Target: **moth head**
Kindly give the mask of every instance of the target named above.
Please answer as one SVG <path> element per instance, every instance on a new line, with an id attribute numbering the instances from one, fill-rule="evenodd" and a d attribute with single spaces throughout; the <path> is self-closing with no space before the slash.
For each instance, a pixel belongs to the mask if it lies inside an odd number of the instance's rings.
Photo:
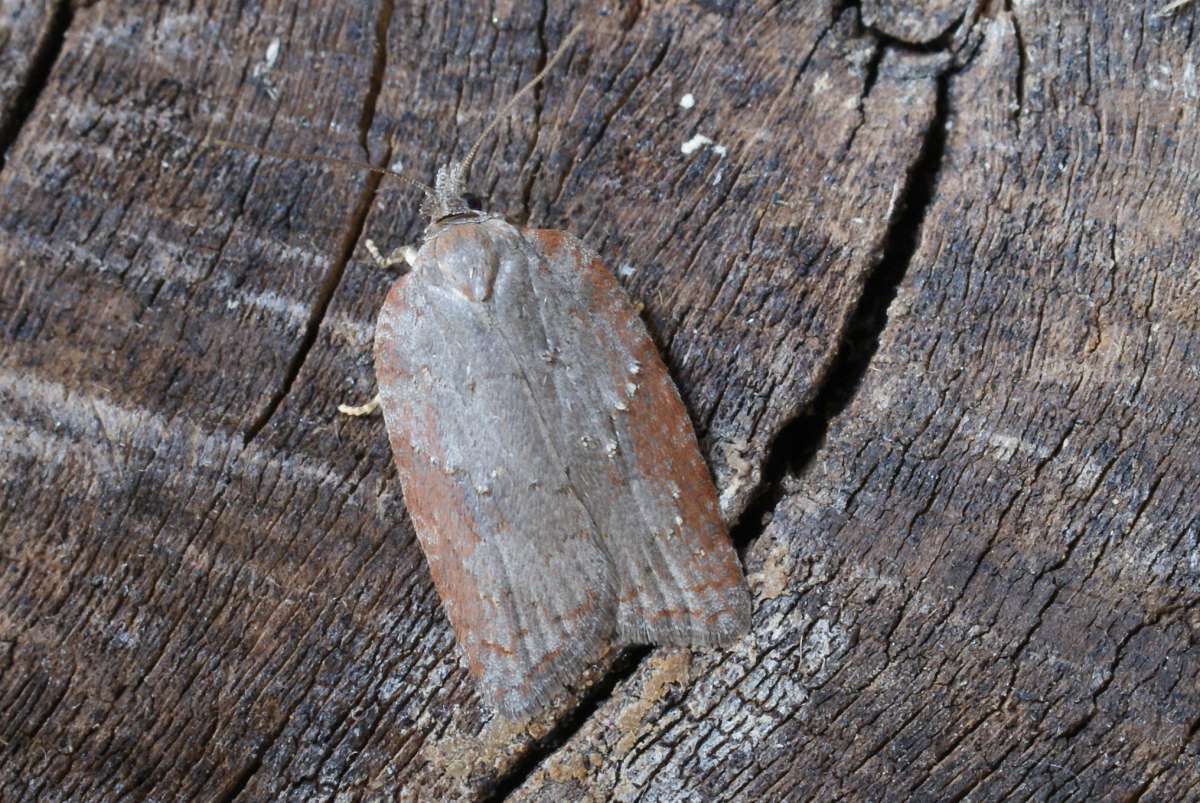
<path id="1" fill-rule="evenodd" d="M 465 185 L 468 172 L 484 141 L 511 113 L 521 98 L 537 86 L 567 51 L 572 42 L 582 29 L 582 25 L 577 25 L 564 38 L 556 51 L 537 74 L 509 99 L 477 137 L 465 157 L 438 169 L 434 187 L 430 190 L 426 188 L 426 197 L 421 206 L 421 212 L 432 224 L 449 217 L 477 210 L 478 206 L 469 203 Z"/>
<path id="2" fill-rule="evenodd" d="M 439 168 L 433 190 L 427 194 L 421 206 L 421 213 L 433 223 L 451 216 L 471 211 L 471 207 L 467 200 L 467 194 L 465 190 L 465 179 L 466 167 L 463 163 L 454 162 Z"/>

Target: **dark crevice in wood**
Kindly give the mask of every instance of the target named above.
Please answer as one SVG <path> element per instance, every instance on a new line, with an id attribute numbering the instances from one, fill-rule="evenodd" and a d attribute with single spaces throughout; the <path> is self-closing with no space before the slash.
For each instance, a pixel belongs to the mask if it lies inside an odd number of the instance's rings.
<path id="1" fill-rule="evenodd" d="M 830 3 L 828 23 L 831 27 L 846 11 L 853 9 L 861 21 L 861 16 L 860 3 L 856 0 L 834 0 Z M 860 21 L 857 25 L 861 29 Z"/>
<path id="2" fill-rule="evenodd" d="M 947 124 L 949 116 L 948 99 L 949 75 L 938 78 L 935 113 L 928 129 L 919 155 L 898 200 L 896 213 L 885 234 L 882 256 L 868 276 L 862 293 L 847 325 L 826 379 L 806 414 L 791 423 L 789 429 L 801 448 L 792 452 L 791 468 L 796 473 L 802 472 L 810 463 L 822 444 L 831 421 L 846 408 L 856 393 L 878 348 L 887 320 L 887 312 L 917 250 L 925 217 L 931 205 L 944 154 Z"/>
<path id="3" fill-rule="evenodd" d="M 1151 773 L 1142 784 L 1141 784 L 1125 799 L 1132 803 L 1140 803 L 1148 789 L 1164 770 L 1160 770 L 1157 772 Z"/>
<path id="4" fill-rule="evenodd" d="M 323 283 L 306 325 L 300 345 L 290 360 L 280 387 L 272 396 L 261 414 L 249 424 L 243 436 L 243 444 L 248 445 L 268 423 L 289 393 L 303 365 L 315 342 L 330 303 L 364 230 L 367 218 L 374 203 L 383 174 L 378 172 L 370 172 L 338 252 Z M 367 93 L 359 121 L 359 141 L 370 162 L 369 134 L 372 127 L 387 65 L 387 35 L 393 13 L 393 0 L 384 0 L 377 21 L 374 60 Z M 389 143 L 385 148 L 383 159 L 373 165 L 380 168 L 390 164 L 392 149 Z"/>
<path id="5" fill-rule="evenodd" d="M 897 202 L 897 211 L 887 230 L 880 260 L 869 274 L 826 377 L 806 413 L 791 421 L 774 439 L 764 466 L 762 487 L 767 489 L 752 503 L 731 530 L 731 537 L 743 558 L 748 548 L 764 530 L 784 494 L 787 480 L 807 469 L 820 448 L 833 419 L 845 409 L 858 389 L 877 350 L 887 319 L 887 311 L 917 250 L 923 223 L 932 201 L 945 150 L 946 129 L 949 116 L 949 73 L 938 77 L 936 105 L 920 151 Z M 543 762 L 582 728 L 622 682 L 633 675 L 653 648 L 625 649 L 615 666 L 588 692 L 579 705 L 562 719 L 546 737 L 536 741 L 510 771 L 497 781 L 487 800 L 501 801 L 521 787 Z M 871 85 L 888 44 L 882 41 L 866 78 Z M 927 52 L 933 48 L 908 46 L 903 49 Z"/>
<path id="6" fill-rule="evenodd" d="M 728 532 L 744 567 L 751 546 L 766 529 L 778 505 L 786 495 L 785 479 L 789 474 L 790 456 L 797 447 L 797 436 L 792 430 L 794 422 L 787 425 L 778 433 L 768 449 L 762 472 L 759 494 L 755 495 Z"/>
<path id="7" fill-rule="evenodd" d="M 766 528 L 778 503 L 784 498 L 787 479 L 804 472 L 820 449 L 832 420 L 846 408 L 858 389 L 877 350 L 887 319 L 887 311 L 918 248 L 923 221 L 932 201 L 945 150 L 946 129 L 949 116 L 949 73 L 937 78 L 936 106 L 920 151 L 897 202 L 897 211 L 885 234 L 881 258 L 868 275 L 861 296 L 847 324 L 831 366 L 807 411 L 784 427 L 771 444 L 763 471 L 762 492 L 731 529 L 731 537 L 741 556 Z M 541 763 L 576 734 L 623 681 L 632 676 L 653 648 L 644 647 L 623 652 L 616 665 L 591 689 L 581 703 L 555 726 L 551 733 L 534 743 L 520 760 L 495 785 L 487 800 L 501 801 L 521 787 Z M 885 51 L 893 46 L 880 37 L 880 45 L 869 66 L 864 98 L 874 80 Z M 929 52 L 937 48 L 902 44 L 902 49 Z M 944 49 L 949 47 L 949 37 L 938 43 Z"/>
<path id="8" fill-rule="evenodd" d="M 882 42 L 876 41 L 872 54 L 866 65 L 862 91 L 860 97 L 859 105 L 860 109 L 860 120 L 850 134 L 843 149 L 843 158 L 847 158 L 852 151 L 858 135 L 867 118 L 866 101 L 877 80 L 880 67 L 884 56 L 888 49 Z"/>
<path id="9" fill-rule="evenodd" d="M 1015 42 L 1017 47 L 1017 65 L 1014 90 L 1015 96 L 1015 107 L 1013 111 L 1013 118 L 1019 129 L 1021 115 L 1024 108 L 1025 86 L 1025 79 L 1028 55 L 1016 13 L 1013 10 L 1011 0 L 1006 0 L 1005 9 L 1011 20 Z"/>
<path id="10" fill-rule="evenodd" d="M 336 258 L 323 283 L 306 325 L 301 343 L 289 362 L 280 388 L 274 393 L 261 414 L 250 423 L 243 436 L 243 445 L 250 444 L 271 419 L 289 393 L 317 337 L 319 330 L 335 291 L 365 227 L 366 220 L 373 204 L 382 177 L 381 173 L 368 173 L 366 184 Z M 387 164 L 391 154 L 389 146 L 380 165 Z"/>
<path id="11" fill-rule="evenodd" d="M 366 158 L 370 160 L 369 134 L 375 117 L 377 104 L 382 88 L 386 72 L 388 59 L 387 37 L 394 12 L 394 0 L 383 0 L 376 26 L 372 72 L 367 96 L 364 102 L 359 121 L 359 142 Z"/>
<path id="12" fill-rule="evenodd" d="M 776 507 L 786 494 L 785 482 L 803 472 L 816 456 L 832 421 L 852 400 L 876 351 L 887 320 L 886 311 L 894 297 L 918 245 L 920 228 L 933 199 L 933 191 L 944 154 L 946 124 L 949 118 L 948 99 L 949 79 L 962 64 L 938 76 L 935 113 L 925 136 L 920 153 L 897 200 L 897 213 L 886 231 L 881 259 L 870 272 L 829 368 L 804 412 L 784 426 L 775 436 L 767 450 L 757 492 L 730 532 L 736 549 L 744 561 L 750 547 L 768 525 Z M 863 104 L 876 83 L 884 59 L 889 51 L 926 55 L 952 52 L 963 25 L 969 24 L 965 14 L 937 38 L 927 43 L 912 44 L 864 26 L 877 43 L 865 68 L 862 93 Z M 833 5 L 832 19 L 860 6 L 855 0 Z M 858 132 L 852 132 L 847 152 Z"/>
<path id="13" fill-rule="evenodd" d="M 888 48 L 883 42 L 876 40 L 874 49 L 866 65 L 861 96 L 861 100 L 864 104 L 878 78 L 879 69 Z M 865 108 L 863 113 L 865 118 Z M 847 152 L 850 150 L 848 146 Z"/>
<path id="14" fill-rule="evenodd" d="M 246 788 L 249 782 L 262 766 L 265 748 L 258 752 L 252 760 L 235 775 L 215 799 L 219 803 L 230 803 L 238 798 Z"/>
<path id="15" fill-rule="evenodd" d="M 516 761 L 510 769 L 495 782 L 491 791 L 482 798 L 487 803 L 494 803 L 504 800 L 522 786 L 544 761 L 565 744 L 588 722 L 604 702 L 612 696 L 617 686 L 632 676 L 653 651 L 653 647 L 648 646 L 627 647 L 619 653 L 612 666 L 581 698 L 577 706 L 562 717 L 545 736 L 534 741 L 520 760 Z"/>
<path id="16" fill-rule="evenodd" d="M 60 0 L 51 8 L 49 21 L 44 34 L 30 63 L 30 68 L 7 116 L 0 124 L 0 172 L 4 169 L 9 151 L 32 114 L 38 100 L 48 83 L 50 74 L 62 50 L 67 32 L 73 20 L 73 5 L 67 0 Z"/>
<path id="17" fill-rule="evenodd" d="M 946 128 L 950 113 L 948 95 L 949 73 L 937 78 L 936 106 L 919 154 L 898 199 L 897 210 L 885 234 L 881 258 L 867 276 L 862 293 L 848 321 L 829 370 L 806 411 L 783 427 L 772 443 L 764 464 L 762 487 L 766 489 L 747 510 L 731 534 L 742 556 L 765 528 L 777 504 L 785 497 L 788 478 L 801 475 L 811 464 L 823 444 L 832 421 L 845 410 L 857 392 L 878 349 L 882 333 L 887 324 L 887 312 L 917 250 L 924 220 L 932 201 L 945 150 Z"/>
<path id="18" fill-rule="evenodd" d="M 642 0 L 627 0 L 627 6 L 620 20 L 620 26 L 623 31 L 627 32 L 633 28 L 640 18 L 643 10 Z"/>

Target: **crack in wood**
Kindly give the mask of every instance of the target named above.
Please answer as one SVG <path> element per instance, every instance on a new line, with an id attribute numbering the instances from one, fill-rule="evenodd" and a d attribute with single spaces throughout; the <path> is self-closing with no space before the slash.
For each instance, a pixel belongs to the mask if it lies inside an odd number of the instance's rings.
<path id="1" fill-rule="evenodd" d="M 1026 89 L 1026 74 L 1029 58 L 1017 14 L 1014 10 L 1011 0 L 1005 0 L 1004 5 L 1005 12 L 1009 14 L 1017 49 L 1017 68 L 1014 80 L 1015 104 L 1012 115 L 1019 134 L 1021 119 L 1024 108 Z"/>
<path id="2" fill-rule="evenodd" d="M 731 534 L 742 558 L 767 525 L 785 493 L 785 480 L 802 475 L 814 462 L 832 423 L 853 401 L 875 355 L 888 322 L 888 310 L 918 248 L 925 216 L 933 201 L 934 192 L 944 155 L 947 124 L 951 115 L 948 96 L 951 72 L 938 76 L 935 109 L 920 152 L 898 196 L 895 214 L 886 231 L 881 257 L 867 277 L 860 298 L 847 323 L 832 362 L 806 412 L 786 424 L 770 445 L 763 470 L 763 493 L 748 508 Z"/>
<path id="3" fill-rule="evenodd" d="M 368 172 L 363 192 L 351 217 L 346 235 L 324 281 L 306 325 L 300 345 L 290 360 L 280 387 L 272 396 L 261 414 L 249 424 L 243 436 L 243 443 L 248 446 L 272 418 L 289 393 L 314 344 L 335 292 L 360 239 L 383 177 L 380 172 Z M 387 35 L 394 9 L 394 0 L 383 0 L 377 21 L 374 59 L 368 88 L 359 122 L 359 143 L 370 160 L 370 151 L 368 137 L 376 115 L 376 106 L 382 87 L 387 65 Z M 370 163 L 377 168 L 390 164 L 392 149 L 390 143 L 385 146 L 382 160 Z"/>
<path id="4" fill-rule="evenodd" d="M 650 646 L 638 646 L 623 649 L 609 670 L 596 681 L 580 699 L 579 704 L 564 714 L 545 736 L 533 741 L 522 757 L 497 779 L 490 792 L 481 799 L 486 803 L 497 803 L 506 799 L 524 784 L 543 762 L 570 740 L 613 694 L 619 685 L 633 676 L 654 648 Z"/>
<path id="5" fill-rule="evenodd" d="M 368 93 L 365 99 L 359 121 L 359 142 L 366 158 L 370 160 L 369 134 L 375 118 L 378 99 L 381 93 L 388 62 L 388 34 L 394 13 L 394 0 L 383 0 L 376 27 L 372 71 L 370 78 Z"/>
<path id="6" fill-rule="evenodd" d="M 894 214 L 885 234 L 882 255 L 868 275 L 857 304 L 847 322 L 835 356 L 808 410 L 783 428 L 772 441 L 763 469 L 763 492 L 731 530 L 731 537 L 742 558 L 764 531 L 777 505 L 785 497 L 785 482 L 808 469 L 824 442 L 832 421 L 846 409 L 858 391 L 877 349 L 888 321 L 887 312 L 917 250 L 925 217 L 933 202 L 934 193 L 944 157 L 947 125 L 950 118 L 949 88 L 952 72 L 949 68 L 937 77 L 935 108 L 919 152 L 899 194 Z M 631 677 L 653 652 L 651 646 L 626 651 L 617 665 L 600 679 L 583 701 L 554 727 L 550 734 L 534 743 L 518 763 L 499 779 L 487 801 L 501 801 L 520 788 L 544 761 L 570 740 L 614 693 L 621 683 Z M 868 95 L 884 53 L 895 46 L 880 36 L 864 95 Z M 939 43 L 944 50 L 949 50 L 949 38 Z M 933 48 L 922 47 L 918 50 L 927 53 Z"/>
<path id="7" fill-rule="evenodd" d="M 0 173 L 6 165 L 8 152 L 19 136 L 49 82 L 50 74 L 63 48 L 67 32 L 72 23 L 74 16 L 72 4 L 66 0 L 58 0 L 51 9 L 50 18 L 36 50 L 30 62 L 30 66 L 22 86 L 17 94 L 5 120 L 0 120 Z"/>

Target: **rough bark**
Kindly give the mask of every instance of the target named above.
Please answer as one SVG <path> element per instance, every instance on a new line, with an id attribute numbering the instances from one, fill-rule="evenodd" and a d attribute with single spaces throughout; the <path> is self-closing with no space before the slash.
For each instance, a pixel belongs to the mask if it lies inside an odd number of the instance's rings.
<path id="1" fill-rule="evenodd" d="M 18 134 L 38 93 L 67 22 L 69 10 L 65 0 L 1 0 L 0 5 L 0 167 L 3 167 L 3 155 Z"/>
<path id="2" fill-rule="evenodd" d="M 861 10 L 767 3 L 546 4 L 268 3 L 261 7 L 214 0 L 188 8 L 132 3 L 20 10 L 0 62 L 32 65 L 0 90 L 0 132 L 11 126 L 0 196 L 0 799 L 324 799 L 333 798 L 716 799 L 964 797 L 1181 798 L 1197 795 L 1197 537 L 1198 205 L 1195 11 L 1164 19 L 1122 4 L 1088 10 L 865 3 Z M 410 528 L 380 420 L 339 419 L 336 404 L 370 397 L 372 321 L 392 278 L 372 266 L 363 242 L 412 243 L 422 227 L 412 189 L 353 171 L 203 146 L 217 136 L 283 153 L 329 155 L 396 165 L 424 180 L 468 144 L 577 20 L 592 20 L 568 59 L 483 149 L 470 183 L 489 206 L 517 221 L 570 229 L 600 251 L 644 310 L 700 432 L 743 546 L 756 594 L 755 632 L 729 651 L 639 651 L 596 671 L 591 685 L 534 724 L 494 720 L 472 692 Z"/>
<path id="3" fill-rule="evenodd" d="M 946 79 L 943 104 L 947 128 L 919 244 L 888 313 L 879 348 L 851 402 L 834 420 L 814 459 L 802 467 L 747 557 L 759 601 L 753 637 L 725 654 L 656 653 L 527 782 L 516 799 L 558 800 L 586 789 L 600 799 L 974 799 L 1185 800 L 1198 794 L 1196 733 L 1200 723 L 1198 608 L 1200 505 L 1195 493 L 1200 447 L 1196 376 L 1200 331 L 1195 222 L 1200 165 L 1193 136 L 1197 126 L 1194 21 L 1161 21 L 1129 7 L 1079 12 L 1039 6 L 998 13 L 977 21 L 984 41 L 966 66 Z"/>
<path id="4" fill-rule="evenodd" d="M 979 3 L 965 0 L 865 0 L 860 4 L 863 23 L 878 35 L 912 45 L 930 44 L 950 31 L 955 24 L 978 12 Z"/>

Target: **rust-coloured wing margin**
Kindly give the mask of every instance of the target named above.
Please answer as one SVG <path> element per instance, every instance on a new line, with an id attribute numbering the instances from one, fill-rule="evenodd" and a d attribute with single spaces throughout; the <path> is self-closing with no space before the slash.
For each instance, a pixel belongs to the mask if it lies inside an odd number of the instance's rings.
<path id="1" fill-rule="evenodd" d="M 499 218 L 444 227 L 421 247 L 413 272 L 395 284 L 381 312 L 376 337 L 376 360 L 382 405 L 408 508 L 452 626 L 486 700 L 507 715 L 535 712 L 614 646 L 626 643 L 719 644 L 746 630 L 750 603 L 738 562 L 718 517 L 716 494 L 682 403 L 643 325 L 613 277 L 578 240 L 562 232 L 516 229 Z"/>

